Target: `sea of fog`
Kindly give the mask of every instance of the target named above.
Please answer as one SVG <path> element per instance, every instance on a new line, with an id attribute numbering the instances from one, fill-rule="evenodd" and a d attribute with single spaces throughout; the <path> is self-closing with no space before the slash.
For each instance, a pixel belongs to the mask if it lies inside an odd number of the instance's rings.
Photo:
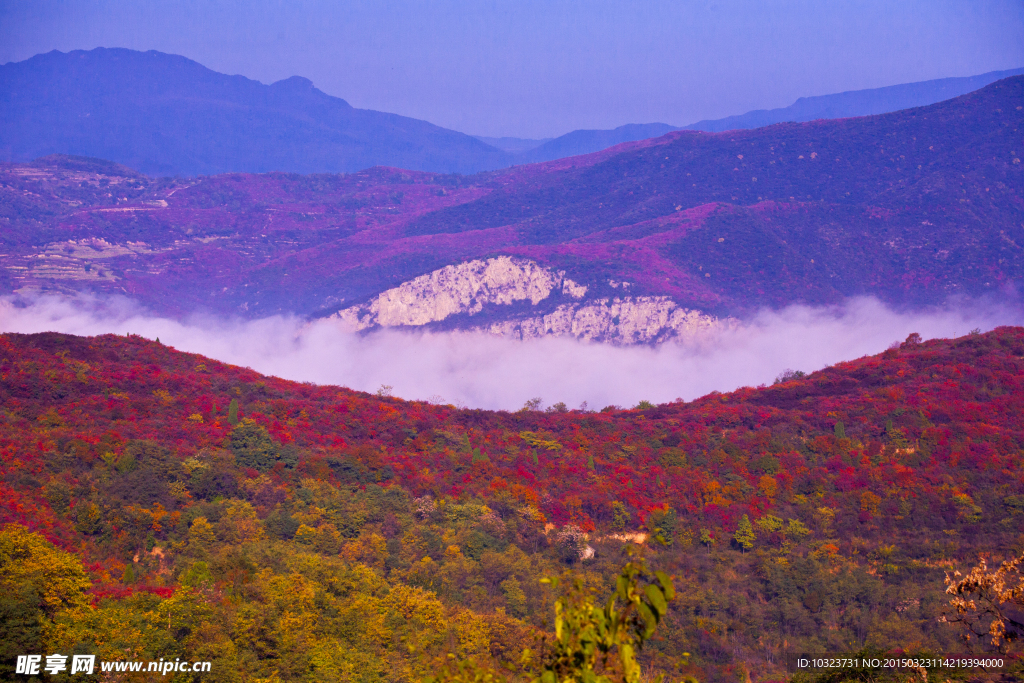
<path id="1" fill-rule="evenodd" d="M 31 299 L 0 298 L 0 332 L 30 333 L 52 331 L 89 336 L 108 333 L 140 335 L 174 347 L 291 380 L 338 385 L 371 392 L 387 386 L 394 396 L 489 409 L 518 409 L 528 400 L 539 396 L 545 406 L 561 401 L 573 409 L 586 402 L 591 410 L 610 405 L 630 407 L 644 399 L 658 404 L 680 398 L 688 400 L 713 392 L 770 383 L 786 369 L 813 371 L 835 363 L 877 353 L 917 331 L 926 339 L 960 336 L 976 329 L 986 331 L 1000 325 L 1024 325 L 1024 311 L 1019 304 L 976 301 L 912 312 L 896 312 L 873 298 L 853 298 L 841 306 L 825 307 L 792 306 L 776 311 L 765 310 L 735 326 L 683 343 L 670 343 L 657 347 L 619 347 L 560 338 L 515 341 L 480 333 L 425 333 L 384 331 L 367 334 L 348 333 L 329 321 L 308 322 L 296 317 L 276 316 L 258 320 L 231 320 L 200 316 L 178 321 L 150 314 L 128 299 L 42 296 Z"/>

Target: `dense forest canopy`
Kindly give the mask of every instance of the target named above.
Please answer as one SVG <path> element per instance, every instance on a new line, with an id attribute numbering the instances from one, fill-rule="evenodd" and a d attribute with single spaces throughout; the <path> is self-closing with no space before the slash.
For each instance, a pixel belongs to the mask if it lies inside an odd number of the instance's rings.
<path id="1" fill-rule="evenodd" d="M 601 603 L 615 591 L 625 548 L 640 546 L 651 568 L 672 577 L 676 597 L 639 659 L 649 671 L 713 681 L 784 679 L 793 654 L 858 651 L 955 652 L 966 649 L 946 592 L 945 573 L 967 572 L 983 555 L 992 567 L 1024 551 L 1024 328 L 1000 328 L 990 333 L 923 342 L 916 334 L 885 352 L 761 387 L 633 410 L 496 412 L 463 409 L 271 378 L 132 336 L 0 335 L 0 638 L 4 668 L 21 653 L 93 653 L 108 659 L 202 659 L 214 663 L 204 680 L 417 680 L 439 671 L 450 655 L 495 666 L 518 662 L 523 646 L 553 641 L 552 602 L 577 590 Z M 997 646 L 976 637 L 971 646 L 983 651 Z M 1000 648 L 1016 647 L 1012 625 Z"/>

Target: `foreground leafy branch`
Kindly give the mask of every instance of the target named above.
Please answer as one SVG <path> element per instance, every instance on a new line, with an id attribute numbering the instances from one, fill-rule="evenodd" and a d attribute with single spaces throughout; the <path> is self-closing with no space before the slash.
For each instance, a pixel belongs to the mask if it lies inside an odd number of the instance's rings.
<path id="1" fill-rule="evenodd" d="M 668 604 L 676 597 L 672 579 L 661 571 L 650 572 L 634 547 L 627 550 L 630 557 L 617 578 L 615 590 L 603 605 L 595 604 L 579 579 L 568 593 L 555 602 L 554 639 L 542 642 L 537 650 L 524 649 L 520 658 L 521 674 L 534 683 L 640 683 L 642 674 L 637 657 L 645 642 L 649 640 L 668 611 Z M 502 674 L 479 666 L 473 662 L 458 662 L 435 678 L 427 679 L 433 683 L 494 683 L 507 680 Z M 541 582 L 557 587 L 558 579 L 545 577 Z"/>

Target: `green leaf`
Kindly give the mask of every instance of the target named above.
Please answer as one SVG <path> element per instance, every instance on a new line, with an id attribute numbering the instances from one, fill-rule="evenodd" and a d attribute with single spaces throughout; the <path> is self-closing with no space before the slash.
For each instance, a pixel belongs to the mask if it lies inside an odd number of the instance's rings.
<path id="1" fill-rule="evenodd" d="M 662 587 L 666 600 L 670 601 L 675 599 L 674 585 L 672 579 L 662 571 L 654 571 L 655 575 Z"/>
<path id="2" fill-rule="evenodd" d="M 643 634 L 643 639 L 645 640 L 653 634 L 658 622 L 658 618 L 645 603 L 640 603 L 638 610 L 645 623 L 646 627 Z"/>
<path id="3" fill-rule="evenodd" d="M 640 675 L 640 668 L 636 661 L 634 649 L 631 644 L 625 643 L 621 645 L 620 650 L 623 665 L 623 669 L 627 682 L 639 681 Z"/>
<path id="4" fill-rule="evenodd" d="M 663 616 L 667 613 L 668 605 L 662 590 L 656 586 L 652 585 L 649 585 L 645 587 L 644 591 L 648 598 L 651 605 L 659 616 Z"/>

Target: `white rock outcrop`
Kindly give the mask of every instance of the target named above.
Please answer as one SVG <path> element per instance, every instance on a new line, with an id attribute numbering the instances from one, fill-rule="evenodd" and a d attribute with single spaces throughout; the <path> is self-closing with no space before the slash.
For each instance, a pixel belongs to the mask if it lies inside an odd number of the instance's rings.
<path id="1" fill-rule="evenodd" d="M 663 296 L 627 296 L 584 300 L 589 288 L 565 277 L 564 272 L 544 267 L 531 260 L 507 256 L 475 260 L 438 269 L 382 293 L 367 303 L 343 309 L 331 317 L 353 331 L 400 326 L 419 326 L 440 322 L 453 315 L 467 314 L 472 317 L 488 306 L 499 306 L 528 301 L 534 307 L 559 292 L 561 303 L 545 314 L 518 314 L 502 321 L 463 326 L 517 339 L 532 339 L 548 336 L 562 336 L 627 345 L 657 343 L 674 338 L 688 337 L 721 325 L 718 319 L 698 311 L 680 307 L 671 298 Z M 629 283 L 610 282 L 615 289 L 629 290 Z"/>
<path id="2" fill-rule="evenodd" d="M 366 304 L 345 309 L 336 314 L 337 318 L 358 330 L 375 327 L 418 326 L 439 321 L 456 314 L 476 314 L 487 304 L 505 305 L 528 300 L 533 306 L 550 296 L 556 289 L 576 298 L 582 297 L 588 289 L 564 277 L 564 272 L 545 268 L 533 261 L 506 256 L 483 260 L 475 260 L 445 267 L 419 277 L 382 293 Z"/>
<path id="3" fill-rule="evenodd" d="M 532 339 L 548 336 L 568 336 L 580 339 L 607 342 L 626 345 L 656 343 L 675 338 L 691 337 L 703 331 L 708 331 L 722 324 L 718 319 L 698 311 L 680 307 L 668 297 L 638 297 L 599 299 L 583 303 L 561 304 L 550 314 L 500 322 L 489 326 L 488 330 L 493 333 L 518 339 Z"/>

